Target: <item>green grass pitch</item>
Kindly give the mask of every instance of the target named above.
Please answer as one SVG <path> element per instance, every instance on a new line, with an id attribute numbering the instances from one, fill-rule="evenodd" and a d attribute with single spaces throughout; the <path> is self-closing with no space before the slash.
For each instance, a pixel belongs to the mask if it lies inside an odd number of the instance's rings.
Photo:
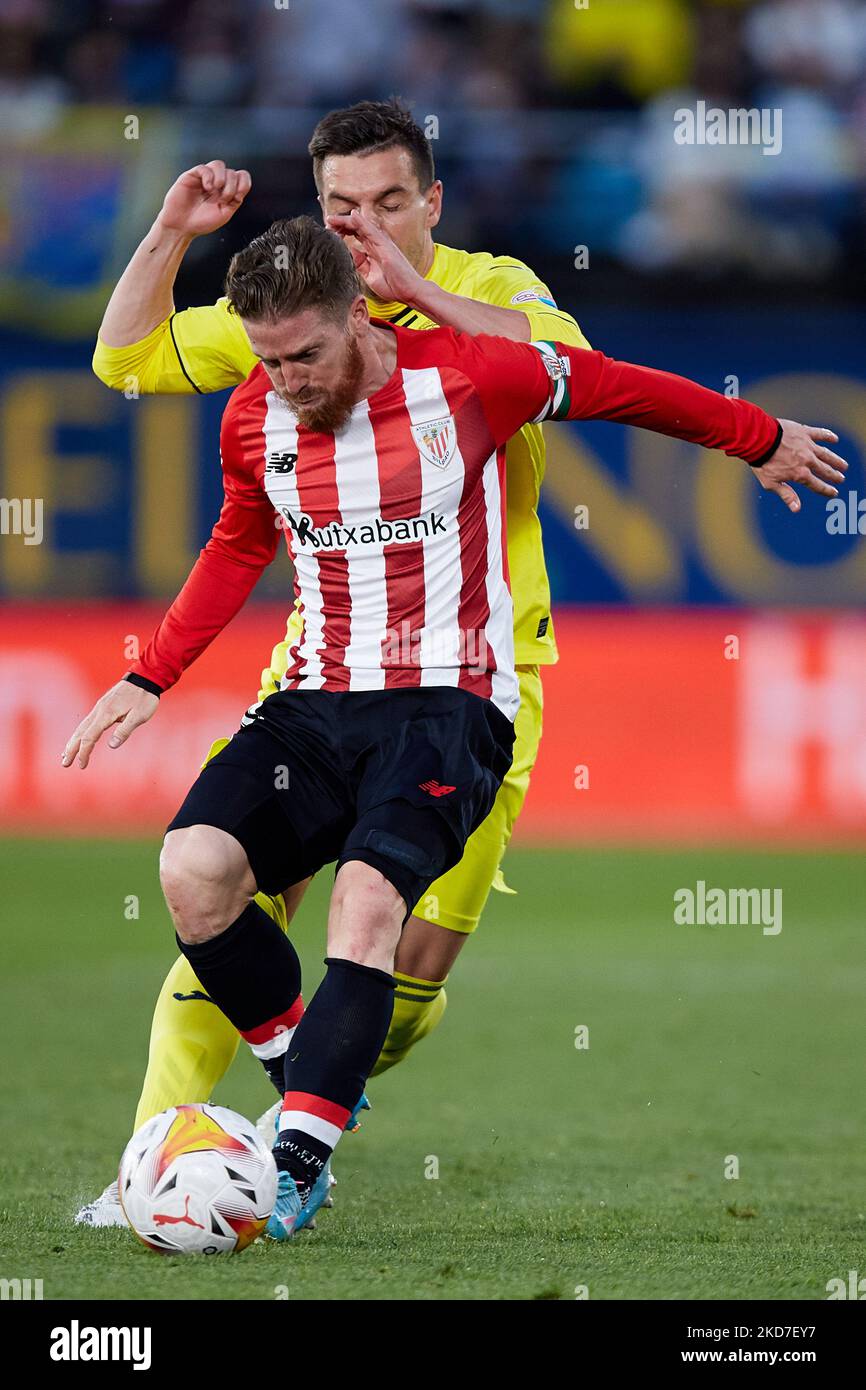
<path id="1" fill-rule="evenodd" d="M 158 888 L 155 843 L 7 841 L 0 843 L 3 896 L 3 1165 L 0 1276 L 43 1279 L 44 1298 L 297 1299 L 573 1299 L 582 1285 L 591 1299 L 823 1299 L 828 1279 L 866 1268 L 862 1056 L 863 996 L 862 859 L 854 855 L 628 850 L 512 851 L 505 867 L 517 897 L 494 894 L 480 931 L 454 969 L 444 1023 L 402 1066 L 370 1085 L 374 1109 L 359 1135 L 345 1137 L 336 1155 L 337 1202 L 314 1233 L 285 1246 L 258 1244 L 240 1256 L 198 1260 L 155 1257 L 124 1231 L 79 1231 L 70 1220 L 76 1208 L 111 1179 L 130 1126 L 143 1068 L 152 1001 L 172 953 L 172 937 Z M 672 894 L 700 879 L 721 887 L 781 887 L 784 894 L 783 930 L 766 937 L 759 926 L 676 926 Z M 319 877 L 295 925 L 309 996 L 322 971 L 324 907 L 331 873 Z M 239 1057 L 214 1098 L 253 1117 L 273 1101 L 267 1083 L 248 1054 Z M 125 899 L 140 898 L 139 920 L 126 920 Z M 589 1048 L 574 1046 L 579 1026 L 588 1027 Z M 730 1155 L 739 1161 L 739 1179 L 724 1176 Z"/>

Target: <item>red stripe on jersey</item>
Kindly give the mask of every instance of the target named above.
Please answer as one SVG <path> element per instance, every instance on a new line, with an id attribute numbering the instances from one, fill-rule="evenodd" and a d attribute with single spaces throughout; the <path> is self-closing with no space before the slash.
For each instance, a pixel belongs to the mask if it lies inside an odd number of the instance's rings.
<path id="1" fill-rule="evenodd" d="M 324 690 L 347 690 L 350 685 L 350 673 L 345 663 L 345 654 L 350 638 L 351 599 L 348 564 L 345 551 L 335 550 L 315 556 L 318 567 L 324 621 L 322 639 Z M 316 435 L 316 469 L 311 471 L 304 468 L 303 446 L 308 442 L 309 431 L 298 428 L 298 462 L 296 470 L 298 494 L 302 512 L 309 516 L 314 527 L 326 529 L 331 523 L 342 523 L 336 472 L 334 435 L 327 436 L 327 447 L 323 449 L 324 435 Z"/>
<path id="2" fill-rule="evenodd" d="M 349 567 L 345 552 L 332 552 L 318 558 L 320 587 L 324 617 L 323 636 L 323 688 L 329 690 L 348 690 L 350 685 L 350 672 L 345 663 L 345 654 L 350 638 L 350 617 L 351 601 L 349 579 Z"/>
<path id="3" fill-rule="evenodd" d="M 497 669 L 496 658 L 487 630 L 490 614 L 487 586 L 489 533 L 484 488 L 480 484 L 478 459 L 490 457 L 497 450 L 479 398 L 475 393 L 467 395 L 463 378 L 446 369 L 440 369 L 440 376 L 448 404 L 458 423 L 458 437 L 464 458 L 473 461 L 467 464 L 458 515 L 462 580 L 458 610 L 458 625 L 464 652 L 479 652 L 481 640 L 486 644 L 487 670 L 481 674 L 462 665 L 457 685 L 489 699 L 492 692 L 492 674 Z"/>
<path id="4" fill-rule="evenodd" d="M 228 416 L 231 409 L 237 439 L 245 465 L 263 488 L 267 456 L 267 444 L 265 425 L 268 409 L 267 397 L 270 389 L 270 381 L 261 362 L 253 371 L 247 380 L 231 397 L 223 419 Z"/>
<path id="5" fill-rule="evenodd" d="M 425 625 L 426 599 L 423 541 L 390 544 L 383 547 L 387 604 L 387 629 L 389 634 L 398 633 L 399 665 L 394 664 L 393 640 L 383 639 L 381 663 L 386 669 L 385 688 L 418 686 L 421 680 L 421 664 L 409 664 L 420 649 L 420 643 L 411 637 Z M 396 520 L 420 514 L 422 497 L 422 465 L 418 453 L 407 463 L 407 440 L 411 440 L 411 421 L 402 385 L 389 398 L 387 411 L 371 409 L 369 416 L 377 455 L 382 520 Z"/>
<path id="6" fill-rule="evenodd" d="M 243 1038 L 251 1045 L 259 1045 L 270 1041 L 282 1032 L 295 1027 L 303 1015 L 304 1011 L 304 1003 L 300 994 L 288 1010 L 267 1022 L 247 1031 L 239 1030 Z"/>
<path id="7" fill-rule="evenodd" d="M 292 1091 L 287 1091 L 284 1096 L 282 1111 L 301 1111 L 315 1116 L 343 1130 L 351 1113 L 349 1109 L 311 1093 Z"/>

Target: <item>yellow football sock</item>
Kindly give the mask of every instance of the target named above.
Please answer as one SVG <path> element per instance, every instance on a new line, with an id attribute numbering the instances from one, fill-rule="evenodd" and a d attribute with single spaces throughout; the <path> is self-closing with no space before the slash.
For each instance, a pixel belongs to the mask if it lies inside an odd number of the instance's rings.
<path id="1" fill-rule="evenodd" d="M 384 1045 L 371 1074 L 372 1078 L 380 1075 L 404 1059 L 415 1044 L 430 1033 L 440 1022 L 447 1006 L 447 998 L 444 988 L 445 981 L 426 981 L 395 971 L 396 988 L 392 1020 Z"/>
<path id="2" fill-rule="evenodd" d="M 179 1104 L 207 1102 L 231 1064 L 239 1043 L 239 1034 L 214 1003 L 210 1002 L 185 957 L 181 956 L 175 961 L 161 989 L 153 1016 L 147 1069 L 134 1123 L 135 1130 L 160 1111 Z M 285 905 L 281 896 L 275 899 L 257 893 L 256 900 L 286 931 Z"/>

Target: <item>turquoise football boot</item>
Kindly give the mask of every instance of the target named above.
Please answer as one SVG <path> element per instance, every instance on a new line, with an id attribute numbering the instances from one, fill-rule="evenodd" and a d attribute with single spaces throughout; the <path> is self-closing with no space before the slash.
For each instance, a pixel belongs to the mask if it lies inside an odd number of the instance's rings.
<path id="1" fill-rule="evenodd" d="M 314 1184 L 310 1190 L 306 1200 L 303 1204 L 301 1212 L 294 1224 L 294 1232 L 315 1227 L 315 1214 L 330 1196 L 331 1181 L 330 1160 L 325 1166 Z"/>
<path id="2" fill-rule="evenodd" d="M 363 1094 L 351 1113 L 344 1127 L 344 1132 L 349 1133 L 355 1133 L 359 1131 L 361 1127 L 359 1116 L 361 1112 L 373 1109 L 365 1092 Z"/>
<path id="3" fill-rule="evenodd" d="M 329 1160 L 310 1190 L 306 1200 L 302 1199 L 295 1182 L 287 1171 L 278 1172 L 278 1187 L 276 1203 L 266 1229 L 266 1234 L 277 1241 L 291 1238 L 297 1231 L 315 1229 L 315 1215 L 324 1206 L 333 1206 L 331 1191 L 336 1182 L 331 1173 Z M 364 1092 L 344 1125 L 344 1132 L 355 1133 L 360 1129 L 359 1114 L 373 1107 Z M 280 1102 L 273 1109 L 273 1123 L 275 1135 L 279 1135 Z M 259 1121 L 260 1133 L 264 1122 L 270 1127 L 272 1111 L 268 1111 Z"/>
<path id="4" fill-rule="evenodd" d="M 297 1221 L 303 1211 L 303 1202 L 295 1181 L 287 1171 L 279 1171 L 276 1202 L 266 1228 L 266 1235 L 277 1241 L 289 1240 L 294 1233 Z"/>
<path id="5" fill-rule="evenodd" d="M 298 1232 L 313 1225 L 316 1214 L 329 1194 L 330 1188 L 329 1164 L 327 1163 L 304 1200 L 295 1181 L 287 1171 L 279 1170 L 276 1202 L 266 1228 L 266 1234 L 276 1241 L 289 1240 Z"/>

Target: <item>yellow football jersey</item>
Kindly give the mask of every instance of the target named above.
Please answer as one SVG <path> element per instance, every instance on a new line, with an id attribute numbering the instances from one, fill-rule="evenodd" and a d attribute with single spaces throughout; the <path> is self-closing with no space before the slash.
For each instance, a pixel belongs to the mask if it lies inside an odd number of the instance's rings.
<path id="1" fill-rule="evenodd" d="M 230 311 L 226 298 L 214 304 L 174 313 L 140 342 L 124 348 L 111 348 L 98 340 L 92 363 L 96 375 L 111 388 L 126 389 L 132 378 L 139 393 L 213 392 L 242 382 L 257 363 L 240 319 Z M 545 459 L 542 428 L 529 424 L 510 441 L 506 452 L 508 557 L 514 606 L 515 660 L 518 665 L 552 664 L 557 658 L 538 509 Z M 530 320 L 532 338 L 558 341 L 586 349 L 590 346 L 573 318 L 557 308 L 548 289 L 522 261 L 483 252 L 471 253 L 437 244 L 428 278 L 449 292 L 502 307 L 522 310 Z M 370 314 L 420 331 L 438 326 L 412 307 L 369 299 Z"/>

